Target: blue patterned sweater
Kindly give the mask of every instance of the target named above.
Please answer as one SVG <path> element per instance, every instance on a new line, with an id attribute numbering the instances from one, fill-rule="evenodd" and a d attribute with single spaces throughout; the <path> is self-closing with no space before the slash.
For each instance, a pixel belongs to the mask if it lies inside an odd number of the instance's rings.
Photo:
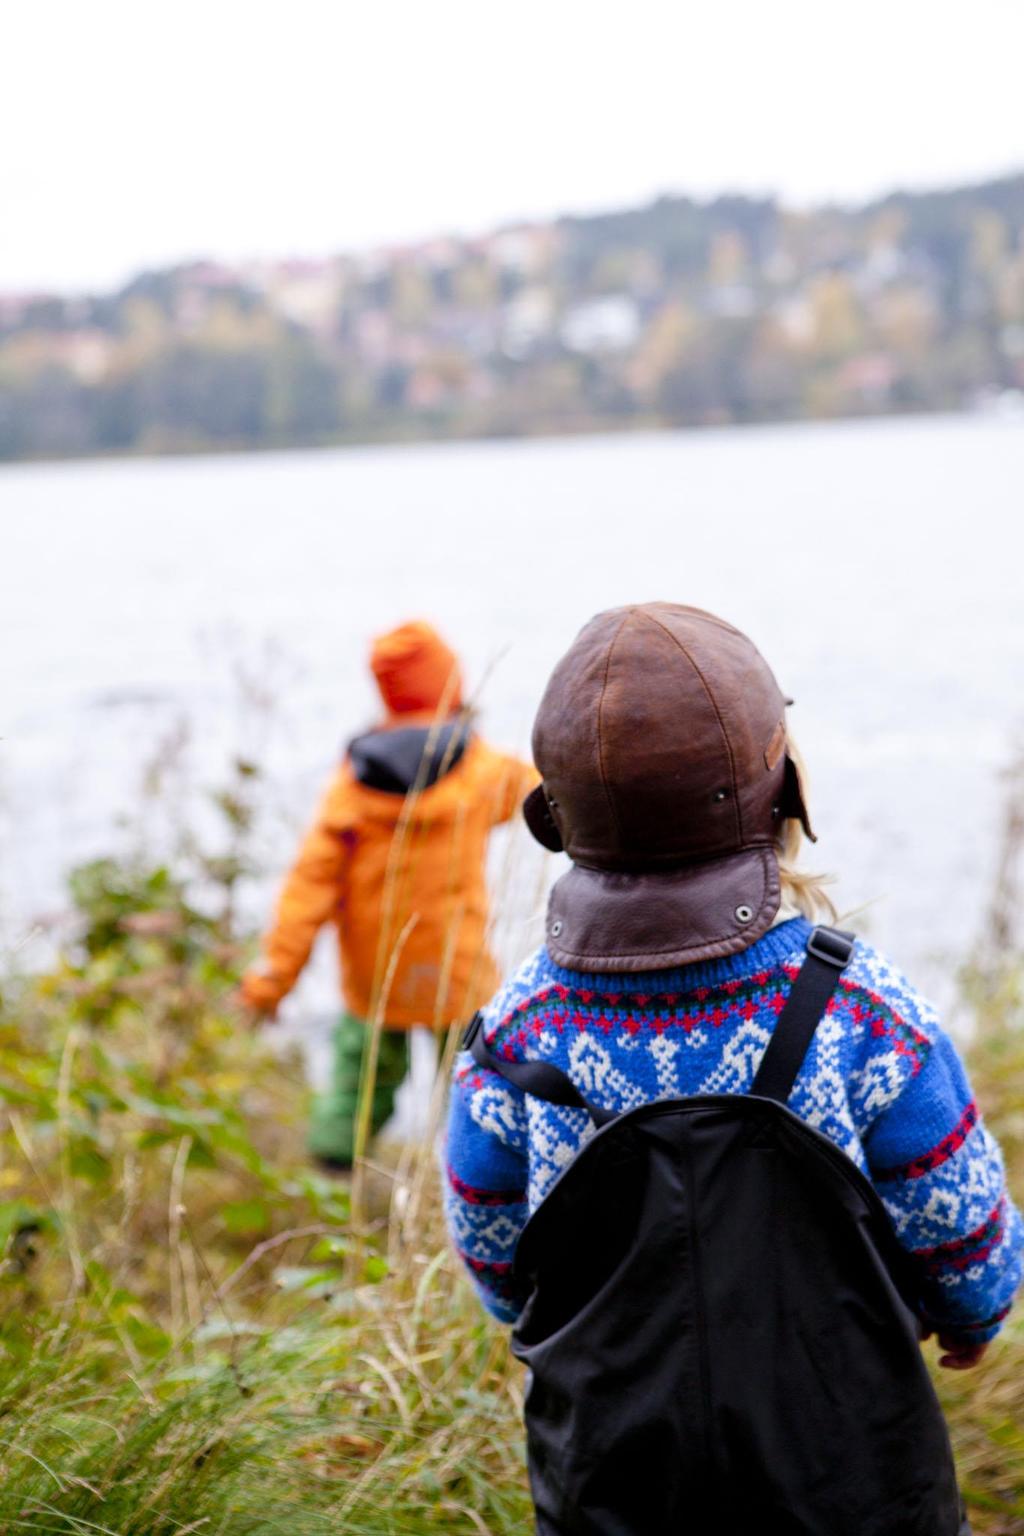
<path id="1" fill-rule="evenodd" d="M 969 1341 L 995 1336 L 1021 1279 L 1024 1224 L 1007 1196 L 1001 1152 L 980 1119 L 962 1063 L 932 1008 L 882 955 L 860 940 L 817 1031 L 789 1100 L 790 1108 L 840 1146 L 874 1182 L 902 1244 L 915 1258 L 928 1321 Z M 484 1011 L 484 1038 L 501 1055 L 550 1061 L 564 1069 L 590 1099 L 619 1112 L 658 1098 L 747 1091 L 804 954 L 810 924 L 796 917 L 780 924 L 739 955 L 673 970 L 630 975 L 591 975 L 561 969 L 542 948 L 523 964 Z M 488 1309 L 502 1321 L 514 1321 L 525 1299 L 515 1294 L 511 1271 L 514 1248 L 526 1219 L 593 1130 L 587 1113 L 533 1099 L 461 1053 L 456 1061 L 446 1144 L 446 1210 L 451 1236 Z"/>

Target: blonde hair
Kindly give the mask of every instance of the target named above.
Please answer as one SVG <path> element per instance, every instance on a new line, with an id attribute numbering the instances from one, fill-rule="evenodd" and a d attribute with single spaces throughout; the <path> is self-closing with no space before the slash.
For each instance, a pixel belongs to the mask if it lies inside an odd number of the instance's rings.
<path id="1" fill-rule="evenodd" d="M 776 841 L 780 878 L 782 905 L 793 908 L 811 921 L 823 920 L 832 923 L 837 922 L 837 911 L 826 888 L 833 876 L 807 872 L 797 866 L 804 839 L 803 827 L 797 818 L 786 818 L 780 827 Z M 808 778 L 803 759 L 791 736 L 787 735 L 787 750 L 797 768 L 805 801 L 807 797 Z"/>

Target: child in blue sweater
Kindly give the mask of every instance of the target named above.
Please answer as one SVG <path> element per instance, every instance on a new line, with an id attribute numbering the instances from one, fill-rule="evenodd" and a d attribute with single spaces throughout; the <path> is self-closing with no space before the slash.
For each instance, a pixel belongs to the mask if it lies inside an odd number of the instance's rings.
<path id="1" fill-rule="evenodd" d="M 759 671 L 728 626 L 698 611 L 653 603 L 597 617 L 563 664 L 557 698 L 546 698 L 535 734 L 535 758 L 546 782 L 528 804 L 528 821 L 548 847 L 567 847 L 575 865 L 552 895 L 546 944 L 521 965 L 483 1012 L 483 1035 L 491 1050 L 509 1061 L 543 1060 L 563 1069 L 591 1102 L 619 1113 L 651 1100 L 747 1092 L 802 961 L 812 920 L 831 910 L 819 883 L 794 869 L 807 820 L 797 767 L 782 724 L 771 726 L 784 703 L 758 657 Z M 870 1178 L 917 1273 L 923 1330 L 938 1333 L 944 1367 L 975 1365 L 1007 1315 L 1021 1279 L 1024 1226 L 1007 1193 L 1000 1151 L 981 1119 L 964 1067 L 934 1010 L 885 956 L 859 939 L 807 1053 L 788 1105 L 835 1144 Z M 446 1148 L 446 1208 L 451 1237 L 490 1313 L 514 1323 L 525 1301 L 513 1282 L 513 1253 L 527 1219 L 594 1131 L 587 1113 L 531 1097 L 462 1052 L 456 1061 Z M 670 717 L 686 726 L 676 765 L 657 730 Z M 593 697 L 597 727 L 565 728 L 566 716 Z M 656 805 L 644 799 L 668 773 L 673 799 Z M 761 689 L 767 700 L 763 736 L 750 733 Z M 668 669 L 677 664 L 688 672 L 675 696 Z"/>

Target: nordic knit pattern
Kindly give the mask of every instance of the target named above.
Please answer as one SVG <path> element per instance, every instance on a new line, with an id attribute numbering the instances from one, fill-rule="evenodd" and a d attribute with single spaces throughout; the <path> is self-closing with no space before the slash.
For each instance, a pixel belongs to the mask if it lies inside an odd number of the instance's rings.
<path id="1" fill-rule="evenodd" d="M 980 1120 L 960 1058 L 932 1009 L 883 956 L 859 939 L 789 1097 L 790 1108 L 840 1146 L 875 1183 L 902 1243 L 916 1258 L 928 1321 L 963 1338 L 985 1341 L 997 1332 L 1021 1279 L 1024 1224 L 1007 1196 L 1000 1150 Z M 484 1011 L 485 1038 L 496 1052 L 510 1059 L 544 1059 L 564 1069 L 591 1100 L 619 1112 L 661 1098 L 748 1090 L 802 959 L 810 926 L 802 917 L 780 924 L 739 955 L 669 971 L 629 975 L 586 975 L 556 967 L 543 948 L 524 963 Z M 524 1094 L 462 1052 L 456 1060 L 446 1151 L 446 1206 L 450 1232 L 488 1310 L 503 1321 L 515 1321 L 524 1299 L 514 1293 L 511 1260 L 526 1219 L 593 1130 L 585 1111 L 554 1106 Z"/>

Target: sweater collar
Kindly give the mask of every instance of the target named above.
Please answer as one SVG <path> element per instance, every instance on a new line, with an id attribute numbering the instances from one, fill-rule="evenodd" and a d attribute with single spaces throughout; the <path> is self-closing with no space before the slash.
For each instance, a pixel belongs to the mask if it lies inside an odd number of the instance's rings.
<path id="1" fill-rule="evenodd" d="M 745 979 L 761 971 L 773 969 L 786 960 L 799 956 L 803 951 L 812 926 L 804 916 L 797 916 L 774 926 L 748 948 L 729 956 L 666 970 L 631 973 L 594 973 L 575 971 L 557 965 L 547 956 L 548 968 L 553 979 L 575 989 L 617 993 L 663 991 L 689 992 L 699 988 L 715 986 L 727 981 Z"/>

